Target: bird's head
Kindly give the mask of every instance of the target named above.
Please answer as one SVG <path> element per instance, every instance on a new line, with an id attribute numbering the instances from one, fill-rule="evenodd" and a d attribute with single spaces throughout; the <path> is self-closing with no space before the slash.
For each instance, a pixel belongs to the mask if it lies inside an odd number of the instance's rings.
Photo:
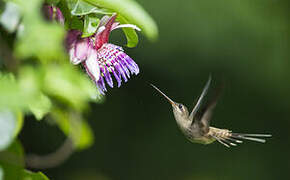
<path id="1" fill-rule="evenodd" d="M 174 101 L 170 98 L 164 93 L 155 86 L 152 83 L 151 86 L 155 89 L 162 95 L 167 99 L 172 106 L 174 115 L 177 121 L 181 119 L 187 119 L 189 115 L 188 110 L 186 106 L 180 103 L 178 103 Z"/>

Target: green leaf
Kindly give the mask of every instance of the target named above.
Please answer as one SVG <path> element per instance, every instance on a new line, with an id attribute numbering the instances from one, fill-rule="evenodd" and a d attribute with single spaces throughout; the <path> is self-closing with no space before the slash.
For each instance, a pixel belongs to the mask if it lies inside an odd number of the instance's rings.
<path id="1" fill-rule="evenodd" d="M 88 106 L 87 102 L 91 100 L 96 97 L 100 96 L 99 92 L 94 85 L 90 80 L 88 76 L 86 76 L 82 73 L 77 70 L 70 64 L 64 65 L 50 65 L 45 67 L 45 79 L 43 85 L 43 89 L 44 93 L 70 105 L 72 107 L 77 110 L 81 110 Z"/>
<path id="2" fill-rule="evenodd" d="M 15 138 L 18 134 L 21 128 L 23 123 L 23 119 L 21 114 L 13 113 L 12 111 L 6 110 L 1 110 L 0 113 L 0 151 L 5 149 L 13 142 Z"/>
<path id="3" fill-rule="evenodd" d="M 51 106 L 51 102 L 49 98 L 45 95 L 41 93 L 40 94 L 40 95 L 35 98 L 29 105 L 30 111 L 33 113 L 37 120 L 41 120 L 50 110 Z"/>
<path id="4" fill-rule="evenodd" d="M 27 100 L 25 96 L 25 93 L 21 91 L 19 86 L 16 81 L 13 75 L 11 74 L 5 74 L 1 75 L 0 73 L 0 109 L 4 109 L 3 108 L 7 109 L 11 109 L 13 110 L 18 109 L 25 108 Z M 21 101 L 18 100 L 21 99 Z"/>
<path id="5" fill-rule="evenodd" d="M 23 17 L 22 22 L 23 27 L 22 30 L 18 31 L 18 38 L 16 44 L 16 54 L 18 58 L 23 58 L 25 59 L 31 57 L 36 57 L 43 62 L 47 62 L 47 61 L 63 59 L 65 56 L 65 52 L 63 44 L 63 41 L 65 33 L 63 28 L 58 24 L 54 23 L 50 23 L 44 20 L 43 16 L 40 10 L 42 5 L 42 1 L 36 0 L 32 0 L 28 1 L 17 1 L 19 6 L 21 7 Z"/>
<path id="6" fill-rule="evenodd" d="M 21 110 L 26 112 L 31 111 L 35 114 L 38 119 L 42 118 L 42 116 L 49 112 L 51 105 L 50 101 L 47 97 L 54 99 L 69 106 L 78 111 L 82 110 L 88 106 L 88 101 L 98 102 L 102 101 L 101 96 L 95 85 L 85 73 L 79 71 L 71 64 L 48 64 L 44 66 L 35 66 L 38 68 L 25 67 L 21 68 L 19 75 L 19 79 L 15 80 L 14 76 L 11 74 L 0 75 L 0 109 L 9 109 L 15 111 Z"/>
<path id="7" fill-rule="evenodd" d="M 54 118 L 60 129 L 68 136 L 72 139 L 77 149 L 83 149 L 87 148 L 93 144 L 94 138 L 93 133 L 90 127 L 87 123 L 80 115 L 80 114 L 73 112 L 61 111 L 60 109 L 56 110 L 56 109 L 51 113 Z"/>
<path id="8" fill-rule="evenodd" d="M 5 179 L 9 180 L 12 179 L 19 179 L 20 176 L 21 178 L 21 172 L 23 168 L 24 165 L 23 150 L 20 143 L 18 141 L 14 141 L 9 147 L 9 148 L 4 151 L 0 152 L 0 163 L 3 170 L 4 178 Z"/>
<path id="9" fill-rule="evenodd" d="M 2 175 L 3 179 L 12 180 L 16 179 L 27 180 L 48 180 L 48 179 L 45 175 L 40 172 L 34 173 L 23 169 L 24 165 L 24 153 L 21 145 L 19 141 L 15 141 L 4 151 L 0 152 L 0 165 L 1 163 L 0 170 L 0 180 L 1 178 L 1 169 L 2 171 Z"/>
<path id="10" fill-rule="evenodd" d="M 94 34 L 96 31 L 100 21 L 100 19 L 96 16 L 92 14 L 88 15 L 86 15 L 84 19 L 84 24 L 82 37 L 88 37 Z"/>
<path id="11" fill-rule="evenodd" d="M 70 19 L 69 24 L 69 29 L 76 29 L 81 31 L 82 30 L 83 30 L 84 25 L 83 20 L 82 20 L 78 17 L 74 16 Z"/>
<path id="12" fill-rule="evenodd" d="M 111 13 L 108 10 L 96 7 L 92 5 L 81 0 L 67 0 L 68 7 L 71 11 L 71 14 L 74 16 L 80 16 L 89 14 L 93 13 L 100 14 L 106 14 Z"/>
<path id="13" fill-rule="evenodd" d="M 45 62 L 52 60 L 57 60 L 64 59 L 65 55 L 64 54 L 65 50 L 63 45 L 64 33 L 63 29 L 59 26 L 55 24 L 50 24 L 41 22 L 34 24 L 25 21 L 25 29 L 23 33 L 19 38 L 16 45 L 16 54 L 18 58 L 22 58 L 37 57 L 40 61 Z"/>
<path id="14" fill-rule="evenodd" d="M 49 180 L 47 176 L 46 176 L 41 172 L 32 172 L 27 170 L 23 170 L 22 173 L 21 178 L 25 180 Z"/>
<path id="15" fill-rule="evenodd" d="M 18 85 L 20 90 L 25 98 L 26 102 L 26 106 L 27 106 L 36 100 L 33 99 L 38 96 L 40 92 L 41 82 L 41 72 L 37 69 L 27 66 L 26 67 L 22 67 L 19 73 Z"/>
<path id="16" fill-rule="evenodd" d="M 0 109 L 9 109 L 14 112 L 22 111 L 26 112 L 29 110 L 33 112 L 39 119 L 49 111 L 50 105 L 49 99 L 45 98 L 43 94 L 41 93 L 41 89 L 43 78 L 41 71 L 32 68 L 24 67 L 19 70 L 19 79 L 15 80 L 14 76 L 11 74 L 0 75 L 0 84 L 1 82 L 0 91 Z"/>
<path id="17" fill-rule="evenodd" d="M 150 40 L 154 40 L 157 38 L 158 34 L 158 29 L 156 24 L 152 18 L 150 16 L 137 2 L 130 0 L 82 0 L 93 5 L 100 8 L 105 8 L 110 10 L 114 12 L 116 12 L 125 18 L 131 23 L 129 24 L 134 24 L 141 28 L 142 30 L 145 34 Z"/>
<path id="18" fill-rule="evenodd" d="M 14 133 L 14 137 L 16 138 L 20 132 L 23 126 L 24 118 L 22 112 L 18 111 L 19 112 L 15 112 L 15 113 L 17 120 L 16 127 Z"/>
<path id="19" fill-rule="evenodd" d="M 131 47 L 130 48 L 137 46 L 138 42 L 138 36 L 135 30 L 131 28 L 122 28 L 123 31 L 126 37 L 127 41 L 127 47 Z M 125 18 L 120 15 L 118 15 L 117 20 L 122 24 L 129 24 L 129 23 Z"/>

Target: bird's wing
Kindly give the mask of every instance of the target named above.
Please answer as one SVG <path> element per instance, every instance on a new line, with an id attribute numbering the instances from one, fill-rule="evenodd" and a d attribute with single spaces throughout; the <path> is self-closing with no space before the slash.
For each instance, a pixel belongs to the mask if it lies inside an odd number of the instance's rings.
<path id="1" fill-rule="evenodd" d="M 197 113 L 197 112 L 200 108 L 203 100 L 208 91 L 209 85 L 210 87 L 211 80 L 211 76 L 209 76 L 209 78 L 199 98 L 191 113 L 190 114 L 189 118 L 192 120 L 192 124 L 194 122 L 194 118 Z"/>
<path id="2" fill-rule="evenodd" d="M 198 113 L 197 121 L 198 120 L 200 121 L 198 122 L 203 133 L 207 133 L 209 131 L 210 121 L 211 120 L 214 109 L 217 103 L 217 101 L 224 86 L 223 87 L 223 83 L 219 88 L 217 88 L 214 95 L 204 108 L 199 112 Z"/>
<path id="3" fill-rule="evenodd" d="M 199 122 L 202 132 L 207 133 L 209 131 L 210 121 L 212 117 L 213 111 L 217 103 L 217 98 L 213 99 L 210 103 L 209 101 L 208 105 L 203 108 L 200 113 L 199 118 L 200 116 Z"/>

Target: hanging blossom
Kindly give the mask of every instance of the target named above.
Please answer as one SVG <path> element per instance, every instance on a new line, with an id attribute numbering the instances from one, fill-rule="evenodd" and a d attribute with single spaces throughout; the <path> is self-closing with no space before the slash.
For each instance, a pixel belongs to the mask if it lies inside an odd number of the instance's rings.
<path id="1" fill-rule="evenodd" d="M 64 19 L 63 15 L 61 11 L 58 7 L 52 5 L 44 4 L 43 7 L 43 11 L 46 18 L 47 19 L 53 21 L 54 21 L 54 20 L 58 22 L 62 25 L 64 25 Z"/>
<path id="2" fill-rule="evenodd" d="M 87 73 L 90 77 L 96 84 L 99 90 L 103 94 L 107 91 L 105 81 L 113 89 L 113 81 L 112 76 L 114 76 L 117 82 L 117 86 L 120 87 L 123 80 L 126 83 L 132 74 L 138 75 L 139 71 L 139 66 L 125 53 L 122 47 L 109 43 L 108 43 L 110 32 L 115 29 L 119 28 L 128 27 L 140 31 L 140 30 L 137 26 L 130 24 L 124 24 L 120 25 L 119 22 L 115 22 L 117 15 L 113 14 L 111 17 L 105 16 L 101 19 L 98 27 L 96 32 L 93 36 L 85 38 L 81 38 L 81 32 L 77 30 L 70 30 L 68 33 L 67 40 L 66 44 L 70 55 L 70 60 L 72 64 L 77 64 L 82 63 L 85 68 Z"/>
<path id="3" fill-rule="evenodd" d="M 70 57 L 70 62 L 75 65 L 79 64 L 81 63 L 85 68 L 87 73 L 90 77 L 96 84 L 99 90 L 103 94 L 107 91 L 105 81 L 110 87 L 114 88 L 112 76 L 116 79 L 118 88 L 121 86 L 122 81 L 127 82 L 131 75 L 133 74 L 137 75 L 139 72 L 139 68 L 137 64 L 125 53 L 122 47 L 112 44 L 108 43 L 110 33 L 115 29 L 120 28 L 132 28 L 139 31 L 141 30 L 136 26 L 131 24 L 119 24 L 119 22 L 115 22 L 116 16 L 118 15 L 114 13 L 111 17 L 105 16 L 101 19 L 98 27 L 94 35 L 86 38 L 81 38 L 82 32 L 78 30 L 71 30 L 67 33 L 66 44 Z M 56 21 L 63 25 L 64 25 L 64 18 L 59 8 L 55 6 L 51 5 L 44 4 L 43 7 L 44 14 L 47 19 L 52 21 Z"/>
<path id="4" fill-rule="evenodd" d="M 94 38 L 90 37 L 85 38 L 81 38 L 82 32 L 77 30 L 70 30 L 67 35 L 66 44 L 67 48 L 69 52 L 70 60 L 71 63 L 75 65 L 82 63 L 86 70 L 86 71 L 93 81 L 97 82 L 100 78 L 100 70 L 98 60 L 97 62 L 98 56 L 97 51 L 94 46 Z"/>

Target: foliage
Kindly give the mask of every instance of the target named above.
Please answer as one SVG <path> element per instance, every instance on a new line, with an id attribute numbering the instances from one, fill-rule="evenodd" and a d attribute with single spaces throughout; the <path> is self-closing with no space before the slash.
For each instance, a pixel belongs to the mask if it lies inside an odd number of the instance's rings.
<path id="1" fill-rule="evenodd" d="M 68 56 L 64 46 L 64 41 L 67 29 L 80 29 L 83 33 L 82 37 L 88 37 L 95 33 L 101 17 L 107 14 L 118 13 L 118 20 L 121 24 L 128 23 L 135 24 L 141 28 L 146 36 L 153 41 L 157 36 L 157 28 L 154 22 L 148 14 L 136 2 L 129 0 L 50 0 L 43 1 L 39 0 L 22 1 L 20 0 L 6 0 L 5 2 L 1 2 L 0 21 L 2 27 L 0 31 L 0 144 L 0 178 L 11 179 L 44 179 L 49 179 L 40 172 L 36 173 L 25 170 L 24 162 L 25 160 L 22 148 L 20 143 L 17 139 L 17 135 L 21 131 L 24 115 L 33 114 L 38 121 L 48 119 L 52 119 L 62 132 L 72 139 L 75 147 L 80 150 L 88 147 L 92 144 L 94 139 L 92 130 L 87 122 L 83 117 L 83 113 L 89 109 L 89 102 L 99 103 L 103 102 L 103 98 L 96 89 L 95 86 L 81 70 L 68 63 Z M 41 10 L 44 3 L 59 7 L 65 18 L 65 25 L 63 26 L 56 22 L 46 20 Z M 136 31 L 129 28 L 123 28 L 127 41 L 127 47 L 135 47 L 138 42 L 138 37 Z"/>
<path id="2" fill-rule="evenodd" d="M 48 180 L 48 179 L 45 175 L 40 172 L 35 173 L 24 169 L 24 155 L 23 150 L 20 143 L 18 141 L 14 141 L 6 150 L 1 152 L 0 157 L 0 161 L 1 165 L 0 167 L 0 171 L 2 171 L 2 176 L 6 179 L 20 179 L 39 180 Z M 1 178 L 1 173 L 0 176 Z"/>

